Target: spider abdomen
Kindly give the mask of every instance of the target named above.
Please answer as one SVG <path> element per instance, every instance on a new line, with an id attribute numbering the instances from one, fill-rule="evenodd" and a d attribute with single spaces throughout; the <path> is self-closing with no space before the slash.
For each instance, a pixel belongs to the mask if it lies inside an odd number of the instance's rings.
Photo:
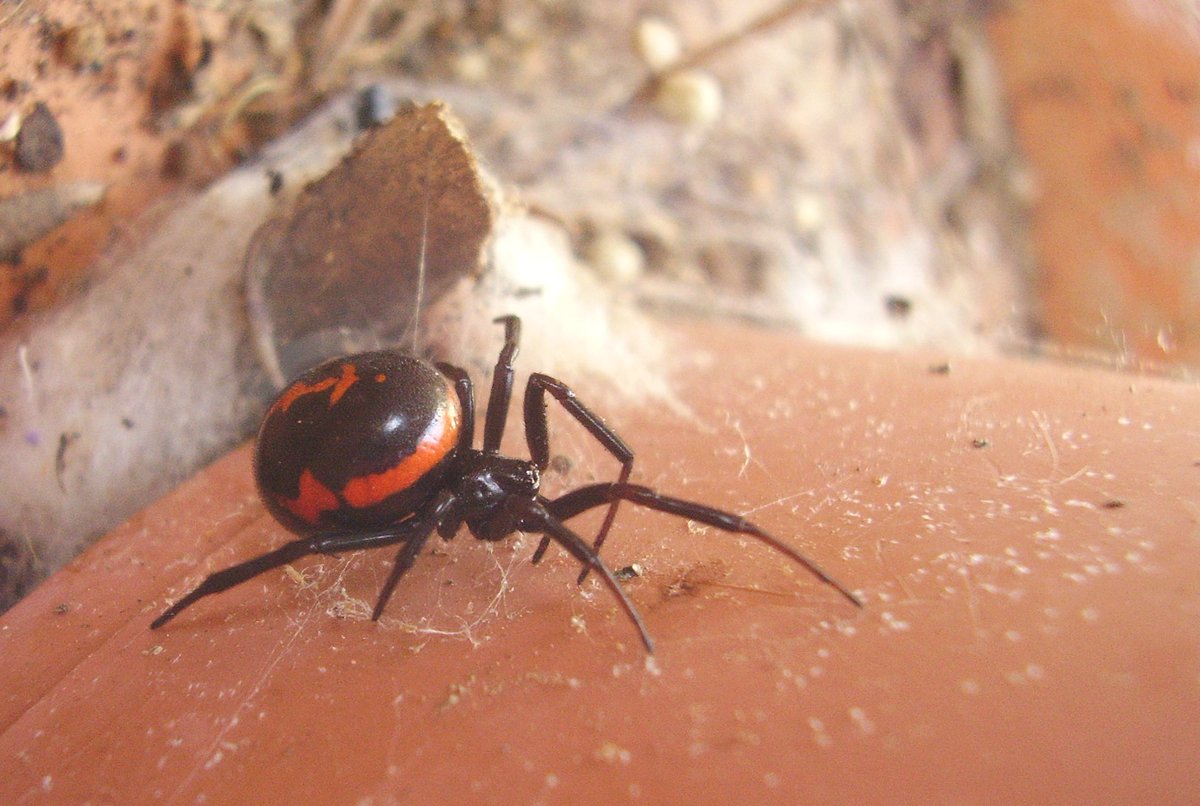
<path id="1" fill-rule="evenodd" d="M 255 479 L 262 498 L 272 515 L 291 531 L 300 534 L 331 530 L 382 527 L 400 520 L 420 506 L 440 484 L 455 455 L 462 421 L 462 408 L 451 382 L 427 362 L 392 351 L 375 351 L 333 359 L 304 373 L 285 388 L 270 406 L 259 431 L 254 464 Z"/>

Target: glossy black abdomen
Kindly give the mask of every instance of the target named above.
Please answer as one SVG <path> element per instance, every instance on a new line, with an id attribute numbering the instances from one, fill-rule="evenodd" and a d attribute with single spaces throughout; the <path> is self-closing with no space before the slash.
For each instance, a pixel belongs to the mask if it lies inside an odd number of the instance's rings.
<path id="1" fill-rule="evenodd" d="M 262 498 L 275 518 L 297 534 L 381 526 L 400 520 L 422 503 L 440 483 L 456 449 L 463 412 L 453 386 L 436 368 L 424 361 L 392 351 L 375 351 L 331 360 L 302 374 L 281 392 L 268 410 L 259 432 L 255 458 L 255 478 Z"/>

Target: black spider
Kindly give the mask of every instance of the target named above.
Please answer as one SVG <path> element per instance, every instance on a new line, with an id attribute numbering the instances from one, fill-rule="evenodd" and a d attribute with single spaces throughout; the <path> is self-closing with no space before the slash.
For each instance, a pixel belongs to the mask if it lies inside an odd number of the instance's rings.
<path id="1" fill-rule="evenodd" d="M 393 351 L 363 353 L 329 361 L 301 375 L 278 396 L 266 413 L 258 438 L 254 473 L 260 494 L 271 514 L 299 538 L 273 551 L 215 573 L 158 617 L 150 627 L 156 630 L 200 598 L 220 592 L 304 556 L 402 544 L 371 616 L 378 620 L 395 587 L 434 531 L 449 540 L 465 523 L 476 538 L 497 542 L 517 531 L 543 534 L 532 560 L 537 563 L 553 540 L 582 562 L 581 583 L 592 568 L 599 572 L 635 625 L 648 652 L 654 644 L 638 612 L 598 553 L 613 523 L 619 502 L 625 501 L 729 531 L 753 536 L 805 567 L 859 608 L 863 604 L 854 594 L 797 551 L 742 517 L 701 504 L 665 496 L 648 487 L 628 483 L 635 455 L 622 439 L 557 379 L 537 372 L 529 377 L 524 396 L 524 426 L 530 461 L 499 455 L 513 384 L 512 362 L 518 351 L 520 320 L 513 315 L 495 320 L 505 325 L 506 340 L 497 360 L 486 415 L 482 450 L 474 448 L 474 392 L 466 371 L 442 362 L 436 365 Z M 622 465 L 617 481 L 586 485 L 551 500 L 539 494 L 540 474 L 550 461 L 545 395 L 550 394 Z M 593 545 L 589 545 L 563 522 L 601 505 L 608 508 Z"/>

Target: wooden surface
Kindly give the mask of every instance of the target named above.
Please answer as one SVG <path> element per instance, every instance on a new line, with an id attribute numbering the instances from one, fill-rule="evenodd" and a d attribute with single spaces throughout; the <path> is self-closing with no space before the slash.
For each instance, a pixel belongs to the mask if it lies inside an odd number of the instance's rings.
<path id="1" fill-rule="evenodd" d="M 1199 397 L 1195 386 L 1048 364 L 954 359 L 948 374 L 929 369 L 945 357 L 880 354 L 814 345 L 788 335 L 721 329 L 682 332 L 717 362 L 679 375 L 679 391 L 697 413 L 693 422 L 653 407 L 606 412 L 639 454 L 633 480 L 746 513 L 823 564 L 867 600 L 861 613 L 779 556 L 748 541 L 625 507 L 603 554 L 614 568 L 637 562 L 645 574 L 625 584 L 660 645 L 650 662 L 611 595 L 593 580 L 576 589 L 574 566 L 559 551 L 532 568 L 532 537 L 489 546 L 462 535 L 422 556 L 378 625 L 367 617 L 390 560 L 389 551 L 308 560 L 196 605 L 158 633 L 147 630 L 153 617 L 207 573 L 286 540 L 251 491 L 248 449 L 236 451 L 125 525 L 0 619 L 0 802 L 445 802 L 713 801 L 1170 802 L 1198 791 L 1200 679 Z M 576 429 L 554 418 L 555 450 L 576 460 L 567 476 L 547 479 L 553 489 L 614 472 Z M 520 427 L 512 427 L 508 448 L 519 451 Z"/>

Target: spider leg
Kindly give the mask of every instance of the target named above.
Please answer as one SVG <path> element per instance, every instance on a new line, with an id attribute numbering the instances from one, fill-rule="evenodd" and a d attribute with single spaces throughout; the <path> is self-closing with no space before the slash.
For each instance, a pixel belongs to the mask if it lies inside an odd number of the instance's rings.
<path id="1" fill-rule="evenodd" d="M 379 595 L 372 613 L 372 621 L 378 621 L 400 579 L 414 564 L 417 557 L 428 539 L 455 501 L 451 494 L 445 492 L 433 506 L 429 506 L 426 513 L 419 513 L 404 523 L 411 526 L 405 531 L 408 535 L 395 558 L 393 567 Z"/>
<path id="2" fill-rule="evenodd" d="M 472 448 L 473 443 L 475 420 L 474 393 L 472 381 L 466 371 L 459 367 L 445 362 L 439 362 L 434 365 L 438 370 L 453 383 L 459 400 L 462 413 L 462 422 L 459 427 L 458 448 Z"/>
<path id="3" fill-rule="evenodd" d="M 595 568 L 600 572 L 606 584 L 618 599 L 622 607 L 635 626 L 647 651 L 653 654 L 655 645 L 639 613 L 610 570 L 593 548 L 539 502 L 531 502 L 525 523 L 533 525 L 569 552 L 588 568 Z"/>
<path id="4" fill-rule="evenodd" d="M 626 500 L 643 507 L 692 520 L 730 532 L 750 535 L 802 565 L 822 581 L 836 590 L 857 607 L 864 607 L 863 602 L 845 586 L 804 555 L 751 522 L 739 516 L 694 502 L 663 495 L 652 489 L 641 485 L 610 483 L 599 483 L 578 488 L 544 505 L 553 517 L 565 521 L 587 510 L 618 500 Z"/>
<path id="5" fill-rule="evenodd" d="M 533 373 L 526 386 L 524 402 L 524 425 L 532 462 L 542 471 L 549 465 L 550 451 L 545 397 L 548 392 L 613 456 L 622 464 L 617 483 L 623 485 L 629 480 L 633 466 L 634 454 L 617 433 L 577 398 L 573 391 L 559 380 L 541 373 Z M 613 498 L 592 546 L 597 552 L 601 548 L 615 519 L 620 498 Z M 544 536 L 534 555 L 534 563 L 538 562 L 548 547 L 551 539 Z M 591 570 L 590 566 L 584 566 L 577 581 L 581 585 Z"/>
<path id="6" fill-rule="evenodd" d="M 386 546 L 409 539 L 413 518 L 398 525 L 390 526 L 387 530 L 368 533 L 324 533 L 292 541 L 272 551 L 209 575 L 199 586 L 177 601 L 152 622 L 151 629 L 158 629 L 199 599 L 222 592 L 261 574 L 305 556 L 313 554 L 333 554 L 337 552 Z"/>
<path id="7" fill-rule="evenodd" d="M 520 318 L 510 315 L 496 318 L 493 322 L 505 324 L 505 343 L 496 361 L 486 415 L 483 452 L 489 454 L 498 453 L 504 431 L 510 402 L 513 382 L 513 361 L 518 353 L 521 328 Z"/>

